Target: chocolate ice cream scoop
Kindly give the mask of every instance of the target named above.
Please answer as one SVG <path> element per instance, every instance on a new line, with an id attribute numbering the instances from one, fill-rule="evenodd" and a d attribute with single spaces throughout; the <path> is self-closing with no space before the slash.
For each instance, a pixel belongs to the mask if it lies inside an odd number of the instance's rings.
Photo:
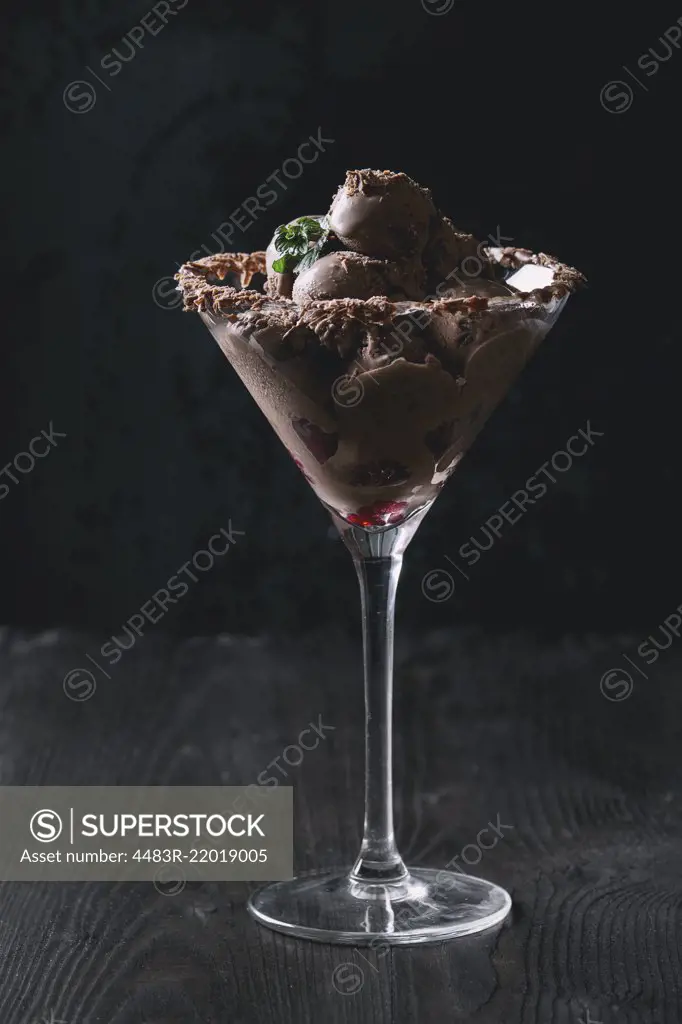
<path id="1" fill-rule="evenodd" d="M 322 501 L 348 522 L 368 528 L 395 524 L 431 502 L 560 313 L 569 294 L 583 283 L 582 274 L 544 255 L 514 248 L 489 247 L 461 232 L 434 208 L 429 192 L 403 174 L 366 170 L 349 172 L 326 218 L 303 217 L 280 227 L 267 253 L 220 254 L 182 266 L 178 277 L 187 309 L 197 310 Z M 267 270 L 267 293 L 249 287 L 252 277 Z M 242 288 L 231 286 L 238 277 Z"/>
<path id="2" fill-rule="evenodd" d="M 294 280 L 294 274 L 291 272 L 279 273 L 273 270 L 273 262 L 279 258 L 280 254 L 276 247 L 274 237 L 266 249 L 266 259 L 267 289 L 269 294 L 274 298 L 278 297 L 289 298 L 291 297 Z"/>
<path id="3" fill-rule="evenodd" d="M 510 296 L 515 293 L 513 289 L 501 282 L 478 277 L 468 279 L 462 278 L 455 282 L 445 290 L 440 292 L 443 298 L 458 298 L 475 296 L 488 297 Z"/>
<path id="4" fill-rule="evenodd" d="M 347 171 L 346 179 L 334 198 L 328 217 L 330 227 L 347 248 L 375 258 L 393 260 L 421 255 L 428 239 L 430 226 L 436 213 L 430 192 L 418 185 L 405 174 L 371 170 Z"/>
<path id="5" fill-rule="evenodd" d="M 421 299 L 425 295 L 423 269 L 416 261 L 393 262 L 374 259 L 359 253 L 343 251 L 333 253 L 318 260 L 308 269 L 298 275 L 293 286 L 292 297 L 297 303 L 346 298 L 368 299 L 373 296 L 385 296 L 392 299 Z"/>
<path id="6" fill-rule="evenodd" d="M 475 236 L 458 231 L 450 219 L 439 214 L 432 224 L 427 244 L 423 256 L 423 261 L 427 274 L 429 289 L 436 290 L 441 283 L 445 286 L 464 278 L 481 277 L 489 270 L 489 264 L 482 252 L 482 247 Z"/>

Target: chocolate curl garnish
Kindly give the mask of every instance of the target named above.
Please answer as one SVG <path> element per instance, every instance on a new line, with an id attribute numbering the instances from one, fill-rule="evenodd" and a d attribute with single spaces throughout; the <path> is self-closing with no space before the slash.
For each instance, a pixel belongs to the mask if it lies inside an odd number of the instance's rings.
<path id="1" fill-rule="evenodd" d="M 252 253 L 222 253 L 184 264 L 176 276 L 185 300 L 184 307 L 187 311 L 210 310 L 237 315 L 249 308 L 257 309 L 268 304 L 268 308 L 278 308 L 289 317 L 293 308 L 297 310 L 297 323 L 310 327 L 320 336 L 340 327 L 344 318 L 365 327 L 390 322 L 393 316 L 402 315 L 405 303 L 398 305 L 383 297 L 376 296 L 366 300 L 352 299 L 327 300 L 299 305 L 288 299 L 274 299 L 263 293 L 237 289 L 219 283 L 230 273 L 238 274 L 243 289 L 247 289 L 255 273 L 266 274 L 266 259 L 263 250 Z M 462 313 L 472 316 L 485 316 L 487 311 L 501 304 L 518 307 L 519 302 L 532 302 L 544 304 L 573 292 L 586 283 L 582 273 L 544 254 L 534 254 L 528 250 L 511 247 L 500 249 L 490 247 L 482 250 L 490 262 L 516 270 L 529 263 L 550 268 L 554 274 L 553 282 L 543 288 L 492 299 L 486 297 L 472 296 L 411 302 L 409 306 L 431 313 L 445 312 L 453 314 Z"/>
<path id="2" fill-rule="evenodd" d="M 174 278 L 179 282 L 184 299 L 184 310 L 192 311 L 211 307 L 215 308 L 215 299 L 221 297 L 226 300 L 233 299 L 237 302 L 248 302 L 264 298 L 258 292 L 242 292 L 227 285 L 217 285 L 208 281 L 212 277 L 221 283 L 230 273 L 238 275 L 241 286 L 245 290 L 256 273 L 266 274 L 265 252 L 258 251 L 251 253 L 221 253 L 184 264 Z"/>
<path id="3" fill-rule="evenodd" d="M 239 275 L 241 286 L 247 288 L 256 273 L 266 274 L 266 255 L 264 251 L 257 251 L 252 253 L 220 253 L 197 261 L 184 264 L 182 269 L 187 268 L 199 274 L 205 278 L 212 274 L 222 281 L 230 273 L 235 273 Z"/>
<path id="4" fill-rule="evenodd" d="M 483 252 L 490 260 L 507 268 L 519 269 L 528 264 L 546 267 L 552 270 L 554 274 L 554 278 L 551 284 L 544 289 L 537 290 L 544 292 L 554 291 L 557 297 L 573 292 L 587 283 L 585 276 L 575 268 L 561 263 L 554 258 L 544 253 L 534 253 L 530 250 L 511 246 L 502 248 L 490 247 L 484 247 Z"/>

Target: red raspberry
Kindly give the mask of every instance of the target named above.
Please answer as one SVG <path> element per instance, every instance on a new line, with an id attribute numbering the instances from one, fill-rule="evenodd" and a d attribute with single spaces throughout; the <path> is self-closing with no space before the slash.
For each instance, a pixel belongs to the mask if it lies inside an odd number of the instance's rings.
<path id="1" fill-rule="evenodd" d="M 356 513 L 349 514 L 346 519 L 349 523 L 365 528 L 376 526 L 394 525 L 400 522 L 404 517 L 404 512 L 407 507 L 407 502 L 377 501 L 373 505 L 361 507 Z"/>

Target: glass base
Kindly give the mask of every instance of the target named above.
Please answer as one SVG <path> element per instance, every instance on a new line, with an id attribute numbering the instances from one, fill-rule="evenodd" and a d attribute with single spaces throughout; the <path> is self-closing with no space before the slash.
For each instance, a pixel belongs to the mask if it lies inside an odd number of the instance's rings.
<path id="1" fill-rule="evenodd" d="M 505 890 L 485 880 L 443 870 L 415 868 L 401 881 L 389 884 L 371 884 L 355 881 L 346 873 L 315 874 L 269 885 L 252 895 L 247 906 L 251 914 L 259 923 L 279 932 L 320 942 L 361 946 L 415 944 L 439 941 L 482 931 L 502 923 L 511 908 L 511 898 Z"/>

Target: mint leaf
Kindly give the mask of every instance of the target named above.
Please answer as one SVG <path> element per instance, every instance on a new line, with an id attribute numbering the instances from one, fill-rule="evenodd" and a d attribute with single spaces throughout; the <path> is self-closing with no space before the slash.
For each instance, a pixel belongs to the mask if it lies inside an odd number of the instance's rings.
<path id="1" fill-rule="evenodd" d="M 277 230 L 275 241 L 276 249 L 282 253 L 291 252 L 302 255 L 308 248 L 310 244 L 320 237 L 323 231 L 319 221 L 309 217 L 302 217 L 285 225 L 281 225 Z"/>
<path id="2" fill-rule="evenodd" d="M 314 265 L 316 261 L 334 250 L 334 244 L 329 231 L 324 231 L 314 246 L 309 249 L 298 262 L 294 272 L 299 274 L 307 270 Z"/>
<path id="3" fill-rule="evenodd" d="M 316 247 L 312 247 L 301 259 L 295 269 L 295 273 L 299 274 L 310 268 L 316 261 L 319 257 Z"/>
<path id="4" fill-rule="evenodd" d="M 279 257 L 273 261 L 272 268 L 277 273 L 293 272 L 297 274 L 308 269 L 322 256 L 333 250 L 334 246 L 330 239 L 331 233 L 328 227 L 328 220 L 326 216 L 320 221 L 311 217 L 304 216 L 277 228 L 275 235 L 275 248 Z"/>
<path id="5" fill-rule="evenodd" d="M 308 234 L 310 238 L 314 238 L 320 235 L 324 229 L 320 221 L 314 218 L 306 217 L 302 217 L 293 223 L 298 225 Z"/>
<path id="6" fill-rule="evenodd" d="M 296 266 L 298 258 L 297 256 L 290 254 L 286 254 L 273 261 L 272 268 L 276 273 L 286 273 L 294 270 Z"/>
<path id="7" fill-rule="evenodd" d="M 320 238 L 324 230 L 319 221 L 310 217 L 302 217 L 287 224 L 278 226 L 275 236 L 275 248 L 280 256 L 303 256 L 314 242 Z"/>

